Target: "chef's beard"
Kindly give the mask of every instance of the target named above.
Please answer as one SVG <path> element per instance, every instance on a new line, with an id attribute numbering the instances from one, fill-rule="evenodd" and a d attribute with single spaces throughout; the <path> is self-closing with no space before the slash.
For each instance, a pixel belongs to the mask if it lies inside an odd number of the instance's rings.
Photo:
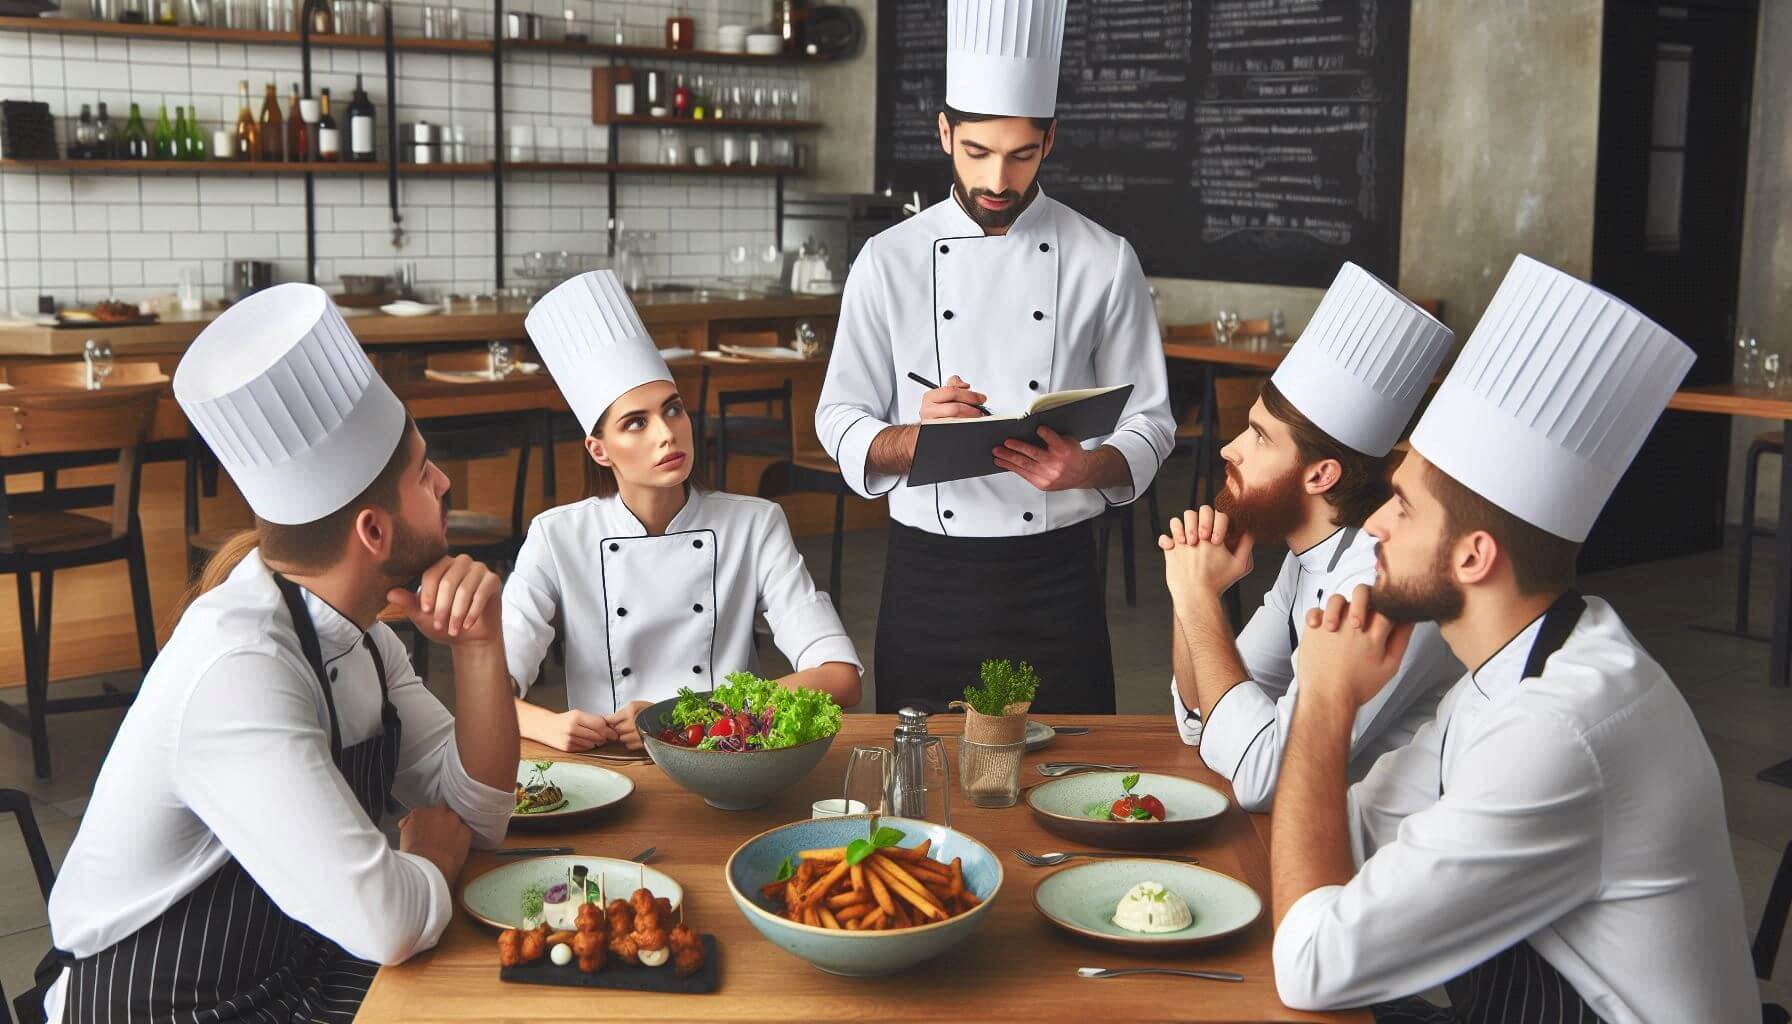
<path id="1" fill-rule="evenodd" d="M 1393 580 L 1378 545 L 1376 551 L 1377 563 L 1381 571 L 1380 579 L 1370 590 L 1370 606 L 1372 610 L 1397 623 L 1450 622 L 1460 617 L 1466 604 L 1463 590 L 1450 578 L 1450 544 L 1440 543 L 1436 556 L 1427 570 L 1414 579 L 1398 581 Z"/>
<path id="2" fill-rule="evenodd" d="M 1302 467 L 1297 466 L 1281 477 L 1259 488 L 1246 490 L 1234 467 L 1226 462 L 1225 467 L 1227 484 L 1214 499 L 1214 509 L 1227 515 L 1229 520 L 1228 535 L 1248 534 L 1257 542 L 1283 544 L 1291 532 L 1299 526 L 1304 514 L 1300 477 Z"/>
<path id="3" fill-rule="evenodd" d="M 381 564 L 380 571 L 389 578 L 397 580 L 410 580 L 416 578 L 447 555 L 446 526 L 449 509 L 449 494 L 445 491 L 440 499 L 441 529 L 427 534 L 412 531 L 402 520 L 394 519 L 394 539 L 392 551 Z"/>
<path id="4" fill-rule="evenodd" d="M 987 189 L 968 189 L 954 166 L 953 172 L 955 197 L 960 206 L 975 223 L 986 231 L 1007 229 L 1030 204 L 1037 192 L 1037 181 L 1031 184 L 1024 195 L 1011 189 L 999 192 Z M 1015 199 L 1004 209 L 991 211 L 981 206 L 976 200 L 980 195 L 996 199 Z"/>

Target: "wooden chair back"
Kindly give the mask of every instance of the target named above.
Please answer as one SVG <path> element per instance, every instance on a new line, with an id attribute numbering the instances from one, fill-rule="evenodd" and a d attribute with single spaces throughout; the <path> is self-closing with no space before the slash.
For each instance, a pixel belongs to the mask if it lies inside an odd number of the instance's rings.
<path id="1" fill-rule="evenodd" d="M 1164 332 L 1164 340 L 1175 341 L 1214 341 L 1214 332 L 1211 322 L 1197 322 L 1199 323 L 1177 324 L 1167 325 Z"/>
<path id="2" fill-rule="evenodd" d="M 1216 423 L 1219 436 L 1218 440 L 1223 445 L 1243 432 L 1248 426 L 1248 415 L 1268 377 L 1255 375 L 1219 377 L 1215 382 L 1216 402 Z"/>
<path id="3" fill-rule="evenodd" d="M 428 370 L 452 372 L 488 372 L 491 368 L 491 361 L 489 353 L 483 350 L 463 350 L 451 352 L 431 353 L 427 356 L 426 366 Z"/>
<path id="4" fill-rule="evenodd" d="M 715 335 L 713 347 L 718 349 L 723 345 L 729 345 L 747 347 L 775 347 L 782 343 L 781 334 L 776 330 L 738 331 L 740 330 L 720 332 Z"/>
<path id="5" fill-rule="evenodd" d="M 77 360 L 10 366 L 1 371 L 4 381 L 16 388 L 58 388 L 86 390 L 86 367 L 84 361 Z M 116 388 L 168 383 L 169 378 L 156 361 L 146 360 L 117 361 L 104 381 L 102 390 L 109 391 Z"/>
<path id="6" fill-rule="evenodd" d="M 91 508 L 110 504 L 113 537 L 124 537 L 137 522 L 143 444 L 155 414 L 160 384 L 100 390 L 20 390 L 0 392 L 0 487 L 4 486 L 8 460 L 22 460 L 32 472 L 44 470 L 47 456 L 117 450 L 117 471 L 111 487 L 56 488 L 52 483 L 44 492 L 8 495 L 6 502 L 12 512 Z"/>

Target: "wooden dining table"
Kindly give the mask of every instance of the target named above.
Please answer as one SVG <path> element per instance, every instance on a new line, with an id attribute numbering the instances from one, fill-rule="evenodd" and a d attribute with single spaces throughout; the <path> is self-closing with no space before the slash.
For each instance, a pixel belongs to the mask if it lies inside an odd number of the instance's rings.
<path id="1" fill-rule="evenodd" d="M 810 814 L 813 801 L 840 795 L 846 761 L 854 745 L 891 743 L 895 715 L 849 715 L 820 766 L 756 811 L 713 810 L 650 762 L 627 765 L 553 751 L 525 740 L 523 756 L 602 764 L 635 781 L 633 795 L 595 820 L 565 832 L 511 832 L 505 846 L 570 846 L 579 854 L 625 858 L 651 846 L 658 851 L 649 863 L 683 886 L 686 924 L 719 940 L 720 989 L 712 995 L 666 995 L 500 982 L 495 931 L 474 921 L 458 903 L 462 885 L 502 863 L 490 853 L 474 851 L 456 889 L 457 908 L 437 947 L 402 964 L 380 968 L 359 1014 L 360 1021 L 819 1020 L 924 1019 L 1047 1021 L 1370 1021 L 1367 1011 L 1315 1014 L 1288 1009 L 1276 997 L 1272 966 L 1266 834 L 1235 803 L 1191 844 L 1175 850 L 1250 885 L 1264 900 L 1263 914 L 1242 933 L 1172 957 L 1149 957 L 1088 944 L 1055 928 L 1033 907 L 1032 890 L 1054 870 L 1026 867 L 1013 853 L 1078 849 L 1037 826 L 1024 802 L 1002 810 L 972 807 L 953 784 L 950 825 L 991 847 L 1004 873 L 982 928 L 948 954 L 904 972 L 880 978 L 850 978 L 825 973 L 762 938 L 734 904 L 722 868 L 731 853 L 750 837 Z M 1162 715 L 1039 716 L 1047 724 L 1088 726 L 1088 735 L 1064 736 L 1024 759 L 1022 783 L 1041 780 L 1033 766 L 1049 759 L 1118 762 L 1202 781 L 1230 795 L 1227 782 L 1209 770 Z M 1245 977 L 1240 983 L 1145 975 L 1109 980 L 1081 979 L 1080 967 L 1178 966 L 1236 971 Z M 936 715 L 930 723 L 936 735 L 956 736 L 962 719 Z M 955 767 L 957 741 L 947 740 Z"/>

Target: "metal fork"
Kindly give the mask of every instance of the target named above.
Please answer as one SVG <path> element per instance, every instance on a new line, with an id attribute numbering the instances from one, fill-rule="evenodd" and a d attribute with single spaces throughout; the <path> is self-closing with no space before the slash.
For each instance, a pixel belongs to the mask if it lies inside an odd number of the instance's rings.
<path id="1" fill-rule="evenodd" d="M 1180 863 L 1199 864 L 1198 858 L 1184 855 L 1116 852 L 1049 852 L 1041 854 L 1035 854 L 1016 849 L 1013 854 L 1024 863 L 1036 867 L 1050 867 L 1059 865 L 1073 859 L 1085 858 L 1092 859 L 1132 859 L 1137 858 L 1176 861 Z"/>
<path id="2" fill-rule="evenodd" d="M 1094 967 L 1080 967 L 1077 972 L 1079 976 L 1084 978 L 1101 979 L 1143 974 L 1159 974 L 1228 982 L 1241 982 L 1245 980 L 1244 976 L 1235 972 L 1179 969 L 1157 967 L 1114 969 Z"/>
<path id="3" fill-rule="evenodd" d="M 654 856 L 657 851 L 656 847 L 650 847 L 627 859 L 631 861 L 644 864 Z"/>
<path id="4" fill-rule="evenodd" d="M 1125 771 L 1137 770 L 1137 766 L 1126 764 L 1110 764 L 1075 762 L 1046 762 L 1036 765 L 1036 770 L 1041 776 L 1054 777 L 1090 770 Z"/>

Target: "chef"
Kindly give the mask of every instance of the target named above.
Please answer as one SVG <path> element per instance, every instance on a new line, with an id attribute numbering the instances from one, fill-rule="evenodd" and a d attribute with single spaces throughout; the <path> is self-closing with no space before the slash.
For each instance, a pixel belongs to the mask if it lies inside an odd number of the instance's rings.
<path id="1" fill-rule="evenodd" d="M 1392 448 L 1409 423 L 1454 338 L 1441 323 L 1362 268 L 1345 262 L 1302 334 L 1250 410 L 1247 428 L 1221 451 L 1228 480 L 1214 507 L 1188 512 L 1161 541 L 1174 610 L 1172 700 L 1183 741 L 1199 745 L 1204 763 L 1230 781 L 1240 805 L 1251 811 L 1269 810 L 1297 695 L 1298 634 L 1307 611 L 1374 578 L 1374 539 L 1360 529 L 1369 515 L 1387 499 Z M 1419 626 L 1396 677 L 1359 711 L 1352 738 L 1350 776 L 1359 779 L 1382 753 L 1404 745 L 1432 716 L 1441 693 L 1463 673 L 1433 624 Z M 1263 604 L 1234 640 L 1221 597 L 1251 570 L 1253 547 L 1259 543 L 1286 545 L 1290 550 Z"/>
<path id="2" fill-rule="evenodd" d="M 175 399 L 245 496 L 258 525 L 206 570 L 215 587 L 190 603 L 146 678 L 102 766 L 89 807 L 51 895 L 48 914 L 56 950 L 39 970 L 50 1021 L 266 1018 L 301 1021 L 351 1018 L 377 968 L 433 947 L 455 911 L 451 891 L 471 843 L 493 847 L 503 838 L 512 808 L 518 741 L 503 665 L 499 579 L 484 567 L 446 552 L 445 476 L 427 459 L 422 440 L 322 289 L 288 283 L 233 304 L 194 341 L 173 377 Z M 453 650 L 458 718 L 451 716 L 415 674 L 395 633 L 375 619 L 390 600 L 432 641 Z M 377 823 L 403 807 L 398 849 L 392 849 Z M 420 590 L 392 589 L 422 574 Z"/>
<path id="3" fill-rule="evenodd" d="M 816 590 L 779 505 L 759 498 L 705 491 L 690 481 L 696 454 L 691 424 L 672 375 L 613 271 L 582 274 L 555 287 L 533 307 L 524 325 L 585 432 L 595 472 L 596 496 L 541 513 L 533 522 L 504 591 L 506 645 L 523 735 L 560 749 L 578 751 L 615 739 L 640 747 L 634 716 L 651 703 L 676 696 L 678 689 L 711 690 L 733 671 L 757 671 L 752 622 L 763 612 L 777 644 L 795 670 L 783 682 L 827 691 L 844 708 L 859 702 L 861 663 L 828 595 Z M 564 631 L 568 711 L 561 713 L 525 701 L 559 622 Z"/>
<path id="4" fill-rule="evenodd" d="M 1313 1010 L 1378 1003 L 1380 1020 L 1437 1019 L 1435 1007 L 1406 997 L 1443 983 L 1453 1021 L 1759 1021 L 1759 1009 L 1717 767 L 1684 697 L 1605 601 L 1576 592 L 1573 573 L 1580 544 L 1695 356 L 1682 343 L 1617 299 L 1543 264 L 1520 255 L 1412 437 L 1413 452 L 1394 476 L 1395 495 L 1365 527 L 1380 543 L 1377 582 L 1310 614 L 1299 666 L 1301 690 L 1276 799 L 1271 846 L 1277 991 L 1289 1006 Z M 1343 773 L 1354 717 L 1396 669 L 1414 621 L 1433 620 L 1469 673 L 1444 697 L 1434 721 L 1347 791 Z"/>
<path id="5" fill-rule="evenodd" d="M 1017 5 L 1005 0 L 948 0 L 947 108 L 939 116 L 940 145 L 951 158 L 954 185 L 948 198 L 868 241 L 852 266 L 816 422 L 819 438 L 853 490 L 868 499 L 888 495 L 892 520 L 876 646 L 877 708 L 886 713 L 918 701 L 939 710 L 973 681 L 984 658 L 1017 658 L 1038 665 L 1042 679 L 1035 711 L 1112 712 L 1115 707 L 1110 649 L 1090 519 L 1145 492 L 1173 444 L 1164 359 L 1147 281 L 1128 242 L 1043 194 L 1035 175 L 1051 148 L 1066 0 Z M 997 475 L 925 486 L 906 485 L 921 420 L 1024 412 L 1033 399 L 1053 391 L 1127 384 L 1135 387 L 1114 433 L 1105 440 L 1066 438 L 1042 427 L 1036 442 L 1015 441 L 991 453 Z"/>

